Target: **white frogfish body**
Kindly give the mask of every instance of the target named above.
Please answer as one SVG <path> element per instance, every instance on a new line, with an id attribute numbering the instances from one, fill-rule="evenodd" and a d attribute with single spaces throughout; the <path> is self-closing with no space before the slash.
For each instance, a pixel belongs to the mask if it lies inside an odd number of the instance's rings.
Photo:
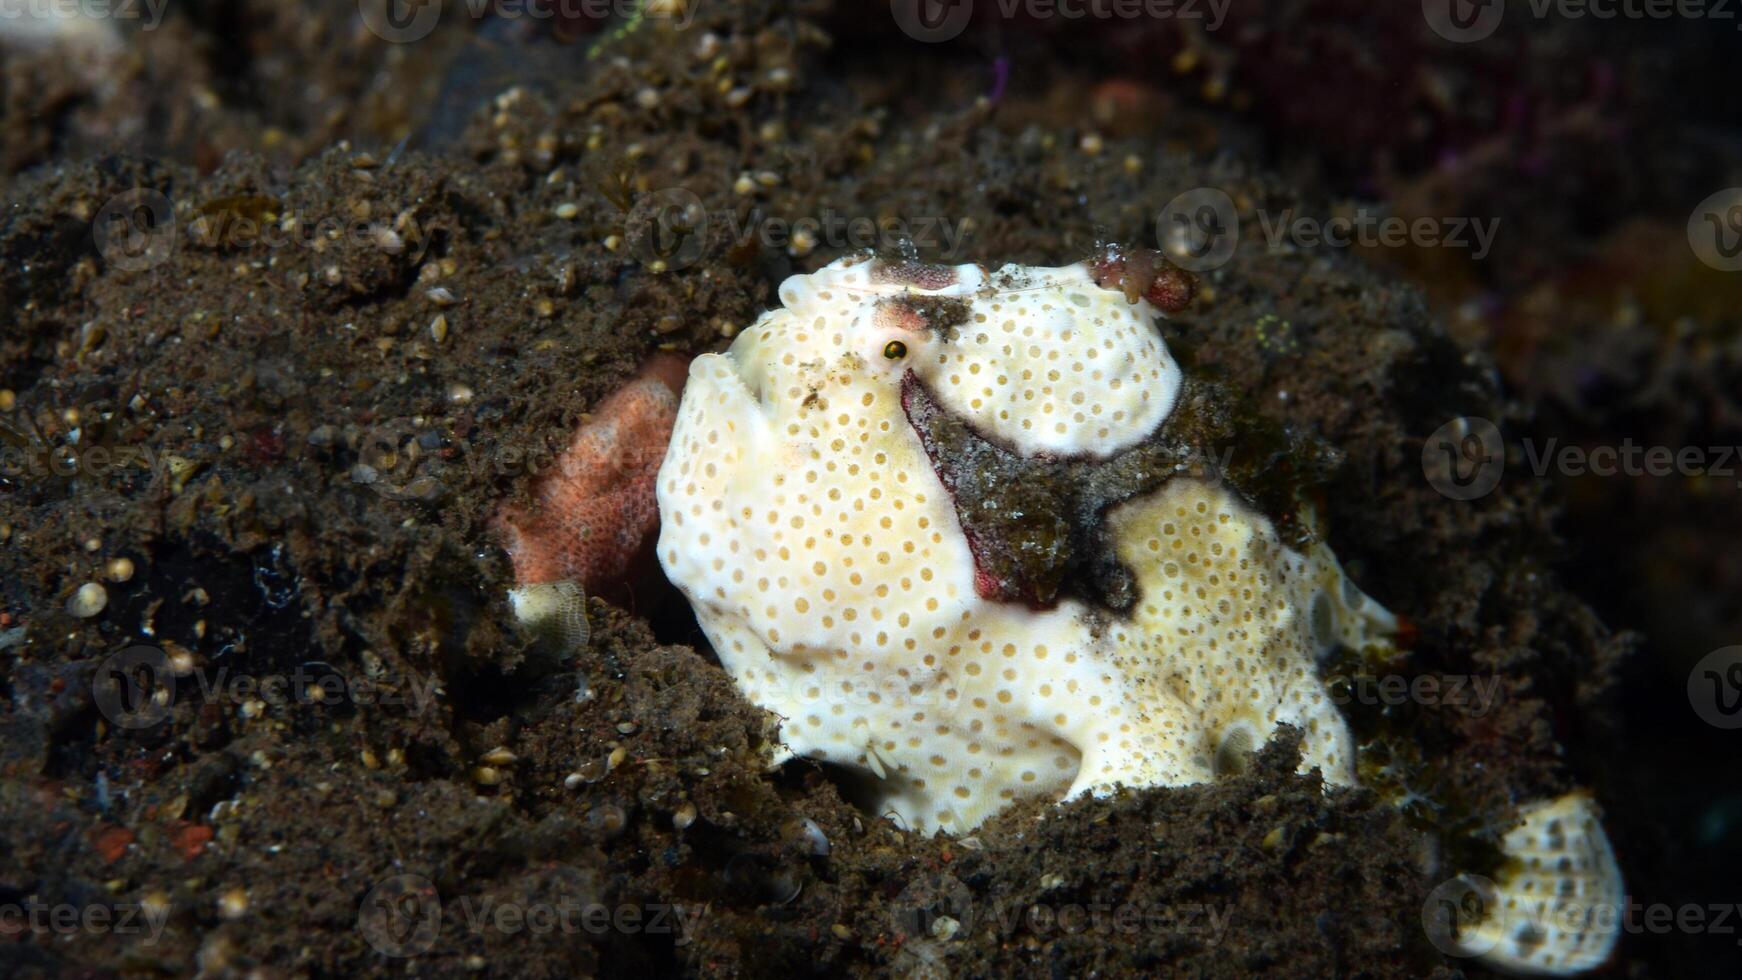
<path id="1" fill-rule="evenodd" d="M 1015 602 L 989 586 L 980 556 L 1004 543 L 976 538 L 949 478 L 979 460 L 933 458 L 956 444 L 921 439 L 918 400 L 1010 458 L 1104 464 L 1156 437 L 1181 396 L 1182 380 L 1146 301 L 1098 284 L 1094 268 L 946 267 L 850 258 L 781 284 L 781 305 L 741 332 L 727 352 L 695 359 L 658 484 L 661 564 L 690 601 L 719 658 L 749 700 L 779 715 L 783 752 L 858 770 L 875 788 L 875 808 L 915 831 L 966 832 L 1015 800 L 1204 782 L 1235 769 L 1282 724 L 1304 731 L 1302 770 L 1319 769 L 1333 785 L 1355 781 L 1352 737 L 1318 670 L 1324 653 L 1386 642 L 1397 622 L 1349 581 L 1326 546 L 1294 551 L 1264 516 L 1218 481 L 1181 474 L 1104 509 L 1097 530 L 1136 587 L 1128 609 L 1110 610 L 1069 592 L 1043 604 Z"/>

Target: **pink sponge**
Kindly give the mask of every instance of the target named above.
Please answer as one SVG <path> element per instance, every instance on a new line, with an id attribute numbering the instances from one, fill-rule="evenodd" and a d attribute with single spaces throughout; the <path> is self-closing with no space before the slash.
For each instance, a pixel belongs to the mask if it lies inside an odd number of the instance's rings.
<path id="1" fill-rule="evenodd" d="M 511 560 L 518 586 L 570 580 L 580 583 L 588 592 L 621 593 L 644 556 L 659 521 L 654 485 L 675 421 L 678 398 L 687 370 L 687 359 L 663 353 L 650 361 L 636 378 L 600 403 L 557 460 L 556 467 L 532 484 L 530 503 L 502 503 L 491 521 Z"/>

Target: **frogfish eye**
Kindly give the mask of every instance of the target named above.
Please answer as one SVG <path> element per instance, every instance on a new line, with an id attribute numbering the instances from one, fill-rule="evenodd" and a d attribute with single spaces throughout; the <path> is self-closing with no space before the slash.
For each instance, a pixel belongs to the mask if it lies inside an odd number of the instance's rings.
<path id="1" fill-rule="evenodd" d="M 904 342 L 897 340 L 892 340 L 887 343 L 883 349 L 883 354 L 887 359 L 894 360 L 898 360 L 906 356 L 907 352 L 907 347 Z"/>

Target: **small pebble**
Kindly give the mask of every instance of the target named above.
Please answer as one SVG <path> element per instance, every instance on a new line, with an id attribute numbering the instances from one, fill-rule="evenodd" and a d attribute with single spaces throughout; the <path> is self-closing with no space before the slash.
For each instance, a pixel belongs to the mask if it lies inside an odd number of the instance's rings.
<path id="1" fill-rule="evenodd" d="M 79 588 L 67 602 L 67 612 L 78 618 L 90 618 L 100 614 L 107 605 L 108 597 L 105 589 L 101 584 L 94 582 L 87 582 Z"/>
<path id="2" fill-rule="evenodd" d="M 566 220 L 572 220 L 577 217 L 580 208 L 574 203 L 568 202 L 560 205 L 555 209 L 555 214 L 559 219 Z"/>
<path id="3" fill-rule="evenodd" d="M 240 918 L 247 913 L 249 905 L 247 890 L 238 887 L 226 891 L 220 898 L 218 902 L 218 910 L 221 917 L 228 920 L 234 920 Z"/>
<path id="4" fill-rule="evenodd" d="M 800 828 L 800 834 L 810 854 L 815 857 L 828 857 L 831 851 L 830 842 L 818 824 L 810 818 L 805 818 Z"/>
<path id="5" fill-rule="evenodd" d="M 194 655 L 187 648 L 169 641 L 165 641 L 164 646 L 171 671 L 178 677 L 192 676 L 196 666 Z M 259 710 L 264 710 L 264 703 L 255 700 L 244 703 L 243 708 L 245 712 L 252 706 L 258 706 Z"/>
<path id="6" fill-rule="evenodd" d="M 606 804 L 595 808 L 589 813 L 587 819 L 589 824 L 602 838 L 609 839 L 616 837 L 625 827 L 627 818 L 621 808 L 613 804 Z"/>

